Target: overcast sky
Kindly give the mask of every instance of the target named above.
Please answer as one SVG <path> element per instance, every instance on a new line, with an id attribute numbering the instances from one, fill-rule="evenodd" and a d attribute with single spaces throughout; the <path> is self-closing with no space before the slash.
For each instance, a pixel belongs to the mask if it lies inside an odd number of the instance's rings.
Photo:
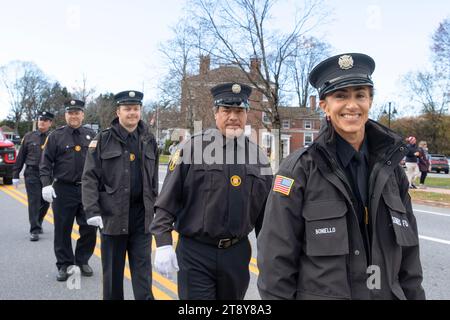
<path id="1" fill-rule="evenodd" d="M 129 89 L 143 90 L 147 99 L 156 100 L 158 80 L 161 76 L 161 55 L 158 51 L 158 45 L 171 37 L 170 29 L 183 14 L 184 0 L 149 1 L 145 0 L 114 1 L 98 0 L 76 0 L 68 1 L 46 0 L 33 1 L 19 0 L 11 1 L 1 0 L 0 9 L 2 16 L 0 20 L 0 67 L 13 60 L 33 61 L 49 76 L 70 89 L 79 85 L 84 75 L 88 78 L 88 86 L 95 87 L 98 93 L 119 91 Z M 450 1 L 438 0 L 421 1 L 387 0 L 360 1 L 354 0 L 324 0 L 324 6 L 330 9 L 332 20 L 315 30 L 314 34 L 332 45 L 334 54 L 346 52 L 363 52 L 373 57 L 377 64 L 374 79 L 377 91 L 376 104 L 382 104 L 392 100 L 400 109 L 408 103 L 397 97 L 403 89 L 399 80 L 407 71 L 422 70 L 430 67 L 430 52 L 431 36 L 443 19 L 450 16 Z M 273 25 L 281 27 L 293 20 L 293 7 L 300 1 L 280 0 L 274 12 Z M 5 94 L 0 94 L 0 119 L 6 118 L 9 108 Z"/>

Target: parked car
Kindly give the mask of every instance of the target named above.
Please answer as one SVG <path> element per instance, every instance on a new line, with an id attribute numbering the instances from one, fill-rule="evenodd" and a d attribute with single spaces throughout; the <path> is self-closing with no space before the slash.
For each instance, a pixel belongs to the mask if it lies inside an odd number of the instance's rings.
<path id="1" fill-rule="evenodd" d="M 449 163 L 445 155 L 435 154 L 430 154 L 430 157 L 431 171 L 435 171 L 439 174 L 442 170 L 446 174 L 450 173 L 449 172 Z"/>
<path id="2" fill-rule="evenodd" d="M 9 140 L 7 140 L 0 128 L 0 177 L 3 177 L 3 183 L 6 185 L 11 185 L 13 177 L 13 167 L 16 161 L 16 152 L 15 148 L 14 143 Z"/>

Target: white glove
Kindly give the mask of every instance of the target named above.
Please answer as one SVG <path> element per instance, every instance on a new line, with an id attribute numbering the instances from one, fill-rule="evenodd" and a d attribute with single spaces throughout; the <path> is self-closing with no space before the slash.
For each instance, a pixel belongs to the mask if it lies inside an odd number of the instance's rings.
<path id="1" fill-rule="evenodd" d="M 53 187 L 50 185 L 45 187 L 42 190 L 42 196 L 44 200 L 50 203 L 54 202 L 53 201 L 53 198 L 56 198 L 56 194 Z"/>
<path id="2" fill-rule="evenodd" d="M 166 246 L 157 247 L 156 250 L 154 262 L 155 270 L 159 273 L 168 278 L 170 278 L 171 273 L 179 271 L 178 263 L 175 251 L 171 245 L 164 245 Z"/>
<path id="3" fill-rule="evenodd" d="M 17 188 L 20 182 L 20 179 L 13 179 L 12 181 L 13 185 Z"/>
<path id="4" fill-rule="evenodd" d="M 88 225 L 98 227 L 101 229 L 103 229 L 103 224 L 101 216 L 95 216 L 93 217 L 88 219 L 87 222 Z"/>

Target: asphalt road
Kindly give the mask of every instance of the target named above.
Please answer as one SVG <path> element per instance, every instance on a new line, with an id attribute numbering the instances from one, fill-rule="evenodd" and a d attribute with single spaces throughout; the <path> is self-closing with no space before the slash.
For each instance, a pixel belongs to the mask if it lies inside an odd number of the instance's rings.
<path id="1" fill-rule="evenodd" d="M 101 299 L 102 294 L 101 279 L 100 244 L 98 239 L 96 250 L 89 263 L 94 268 L 94 276 L 90 278 L 74 276 L 66 283 L 60 283 L 55 280 L 56 274 L 55 259 L 53 249 L 53 228 L 52 211 L 48 214 L 44 223 L 44 232 L 39 242 L 30 242 L 28 238 L 28 218 L 26 202 L 26 194 L 22 183 L 18 189 L 8 186 L 0 186 L 0 289 L 0 299 L 63 299 L 67 300 L 88 299 Z M 428 299 L 450 299 L 450 209 L 441 208 L 419 205 L 413 205 L 418 222 L 421 248 L 421 256 L 424 272 L 424 286 Z M 176 279 L 167 279 L 153 272 L 153 293 L 157 299 L 177 299 Z M 255 236 L 251 233 L 250 238 L 253 250 L 250 268 L 251 279 L 246 299 L 259 299 L 256 283 L 258 271 L 255 264 L 256 253 Z M 126 267 L 124 285 L 125 299 L 133 299 L 129 271 Z M 166 170 L 166 166 L 160 166 L 160 187 L 162 184 Z M 72 236 L 74 241 L 78 236 L 76 224 Z"/>

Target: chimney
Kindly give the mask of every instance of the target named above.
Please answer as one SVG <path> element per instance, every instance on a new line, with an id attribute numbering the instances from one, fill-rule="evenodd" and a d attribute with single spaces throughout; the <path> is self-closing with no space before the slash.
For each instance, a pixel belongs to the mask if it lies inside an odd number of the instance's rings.
<path id="1" fill-rule="evenodd" d="M 206 75 L 210 69 L 210 56 L 208 55 L 200 55 L 200 69 L 199 71 L 200 75 Z"/>
<path id="2" fill-rule="evenodd" d="M 316 96 L 314 95 L 310 95 L 309 99 L 310 99 L 309 103 L 310 107 L 310 111 L 313 112 L 316 110 Z"/>
<path id="3" fill-rule="evenodd" d="M 261 67 L 261 59 L 256 56 L 254 56 L 250 58 L 250 73 L 253 79 L 255 79 L 259 78 L 259 71 Z"/>

